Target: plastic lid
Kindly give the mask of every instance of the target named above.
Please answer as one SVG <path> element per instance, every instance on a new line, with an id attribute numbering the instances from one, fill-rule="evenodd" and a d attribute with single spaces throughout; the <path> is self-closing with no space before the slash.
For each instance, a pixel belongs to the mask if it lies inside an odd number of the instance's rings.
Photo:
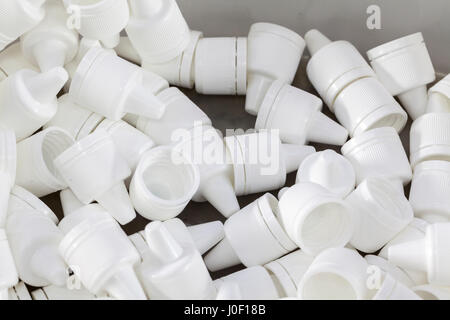
<path id="1" fill-rule="evenodd" d="M 406 47 L 418 44 L 424 41 L 422 33 L 418 32 L 389 42 L 383 44 L 368 51 L 367 53 L 369 60 L 377 59 L 387 54 L 389 54 Z"/>

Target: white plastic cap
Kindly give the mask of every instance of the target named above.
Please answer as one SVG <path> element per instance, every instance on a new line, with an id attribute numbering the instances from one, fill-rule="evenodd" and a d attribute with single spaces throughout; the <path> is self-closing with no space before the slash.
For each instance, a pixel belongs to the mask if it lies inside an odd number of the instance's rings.
<path id="1" fill-rule="evenodd" d="M 252 115 L 256 115 L 260 107 L 264 96 L 272 81 L 278 79 L 288 84 L 292 83 L 301 59 L 305 46 L 305 42 L 302 37 L 295 32 L 279 25 L 268 23 L 255 23 L 250 28 L 248 36 L 248 57 L 247 61 L 248 69 L 248 83 L 245 107 L 245 110 Z"/>
<path id="2" fill-rule="evenodd" d="M 5 229 L 2 227 L 0 230 L 0 255 L 3 259 L 0 259 L 0 290 L 7 289 L 15 285 L 19 281 L 17 272 L 15 264 L 8 241 Z"/>
<path id="3" fill-rule="evenodd" d="M 448 75 L 442 79 L 435 85 L 429 89 L 428 94 L 428 98 L 427 113 L 440 112 L 450 112 L 450 75 Z"/>
<path id="4" fill-rule="evenodd" d="M 450 160 L 450 113 L 430 113 L 422 116 L 413 122 L 410 132 L 410 156 L 411 166 L 414 168 L 419 163 L 426 160 Z"/>
<path id="5" fill-rule="evenodd" d="M 352 236 L 354 227 L 353 214 L 351 210 L 345 202 L 320 185 L 308 182 L 305 182 L 296 184 L 288 189 L 281 198 L 279 204 L 280 216 L 285 230 L 290 237 L 305 253 L 315 255 L 324 250 L 331 247 L 342 247 L 346 245 Z"/>
<path id="6" fill-rule="evenodd" d="M 24 139 L 34 133 L 54 116 L 57 110 L 57 106 L 56 95 L 64 85 L 68 78 L 67 72 L 62 68 L 56 68 L 44 73 L 40 73 L 30 70 L 20 70 L 5 81 L 0 83 L 0 104 L 3 106 L 0 111 L 0 125 L 14 129 L 17 141 Z"/>
<path id="7" fill-rule="evenodd" d="M 188 226 L 188 230 L 197 249 L 201 255 L 202 255 L 211 249 L 225 237 L 224 227 L 222 221 L 214 221 L 210 222 L 194 225 Z"/>
<path id="8" fill-rule="evenodd" d="M 393 127 L 384 127 L 370 130 L 353 138 L 344 145 L 341 149 L 342 155 L 348 159 L 353 165 L 356 175 L 356 181 L 358 185 L 365 179 L 371 177 L 383 177 L 388 179 L 398 185 L 399 190 L 402 189 L 402 185 L 408 184 L 412 177 L 412 171 L 406 154 L 399 136 Z"/>
<path id="9" fill-rule="evenodd" d="M 120 42 L 114 49 L 118 56 L 124 59 L 139 65 L 142 63 L 141 58 L 132 44 L 128 36 L 121 36 L 120 38 Z"/>
<path id="10" fill-rule="evenodd" d="M 100 204 L 118 221 L 122 224 L 126 224 L 135 218 L 136 214 L 134 210 L 123 180 L 130 176 L 131 171 L 125 159 L 123 159 L 109 134 L 103 130 L 98 130 L 77 142 L 57 157 L 54 161 L 55 166 L 65 181 L 75 194 L 84 204 L 88 204 L 95 200 Z"/>
<path id="11" fill-rule="evenodd" d="M 17 154 L 16 147 L 16 140 L 14 132 L 12 130 L 0 128 L 0 228 L 4 228 L 7 216 L 8 207 L 8 203 L 11 189 L 15 183 Z"/>
<path id="12" fill-rule="evenodd" d="M 435 160 L 433 161 L 425 161 L 420 163 L 415 167 L 414 172 L 409 199 L 415 215 L 431 223 L 438 222 L 445 222 L 450 221 L 450 196 L 449 198 L 450 186 L 447 181 L 450 181 L 450 162 Z"/>
<path id="13" fill-rule="evenodd" d="M 199 40 L 196 50 L 194 68 L 195 66 L 195 87 L 197 92 L 201 94 L 226 95 L 245 95 L 247 87 L 247 38 L 227 37 L 219 38 L 204 38 Z"/>
<path id="14" fill-rule="evenodd" d="M 427 226 L 425 237 L 421 239 L 407 242 L 391 246 L 388 251 L 389 259 L 393 263 L 402 267 L 419 271 L 426 271 L 428 276 L 428 283 L 443 286 L 450 286 L 450 257 L 448 253 L 448 244 L 450 240 L 450 223 L 436 223 Z"/>
<path id="15" fill-rule="evenodd" d="M 54 222 L 47 216 L 32 208 L 20 208 L 10 213 L 7 223 L 8 238 L 20 278 L 29 285 L 37 287 L 53 284 L 61 286 L 66 284 L 66 280 L 68 275 L 65 264 L 58 252 L 58 247 L 63 235 Z"/>
<path id="16" fill-rule="evenodd" d="M 372 276 L 372 281 L 371 286 L 376 287 L 380 285 L 381 280 L 383 280 L 383 276 L 388 275 L 405 286 L 409 288 L 413 287 L 415 285 L 413 281 L 406 272 L 401 269 L 384 258 L 379 256 L 369 254 L 364 257 L 369 264 L 372 268 L 368 271 Z"/>
<path id="17" fill-rule="evenodd" d="M 16 183 L 31 192 L 39 198 L 63 189 L 67 187 L 66 183 L 60 175 L 53 162 L 59 155 L 74 144 L 74 140 L 65 130 L 55 127 L 48 127 L 48 128 L 22 141 L 17 144 L 17 166 Z"/>
<path id="18" fill-rule="evenodd" d="M 39 66 L 40 70 L 44 72 L 52 69 L 56 67 L 62 67 L 74 59 L 78 50 L 79 40 L 79 36 L 76 30 L 67 28 L 67 22 L 69 18 L 61 1 L 57 0 L 50 0 L 45 3 L 45 16 L 38 26 L 21 36 L 20 41 L 23 53 L 34 65 Z"/>
<path id="19" fill-rule="evenodd" d="M 176 152 L 169 147 L 157 147 L 144 154 L 141 159 L 134 174 L 130 187 L 130 196 L 133 204 L 138 213 L 150 220 L 167 220 L 175 217 L 182 212 L 193 196 L 196 193 L 200 183 L 200 176 L 198 168 L 180 154 Z"/>
<path id="20" fill-rule="evenodd" d="M 66 216 L 70 214 L 80 208 L 84 206 L 84 205 L 75 195 L 70 188 L 66 188 L 59 193 L 61 205 L 65 217 Z"/>
<path id="21" fill-rule="evenodd" d="M 392 239 L 412 221 L 413 217 L 413 211 L 408 201 L 395 185 L 383 178 L 379 178 L 371 177 L 361 182 L 355 190 L 346 199 L 347 204 L 352 208 L 355 219 L 355 229 L 350 244 L 359 250 L 368 253 L 374 252 L 382 248 L 386 243 Z"/>
<path id="22" fill-rule="evenodd" d="M 413 119 L 415 119 L 426 112 L 427 100 L 427 93 L 426 85 L 435 80 L 435 72 L 421 32 L 419 32 L 389 42 L 372 49 L 366 53 L 378 78 L 393 96 L 398 96 L 403 105 Z"/>
<path id="23" fill-rule="evenodd" d="M 264 264 L 274 260 L 288 253 L 297 247 L 289 238 L 279 221 L 278 200 L 272 195 L 267 193 L 251 203 L 226 220 L 224 227 L 225 231 L 225 239 L 210 251 L 205 258 L 205 263 L 210 271 L 216 271 L 230 267 L 241 262 L 247 267 Z M 234 259 L 236 255 L 239 259 Z"/>
<path id="24" fill-rule="evenodd" d="M 102 115 L 113 120 L 119 120 L 127 113 L 132 113 L 148 117 L 157 119 L 161 118 L 166 108 L 145 85 L 146 79 L 146 72 L 141 68 L 119 57 L 107 50 L 99 48 L 92 48 L 85 55 L 79 65 L 72 80 L 69 93 L 74 102 Z"/>
<path id="25" fill-rule="evenodd" d="M 310 182 L 318 184 L 322 186 L 340 198 L 346 197 L 355 187 L 356 179 L 355 172 L 351 163 L 341 155 L 332 150 L 327 150 L 315 153 L 303 160 L 298 169 L 296 179 L 296 183 L 305 182 Z"/>
<path id="26" fill-rule="evenodd" d="M 180 142 L 176 140 L 184 137 L 177 137 L 177 133 L 182 133 L 186 130 L 190 130 L 196 126 L 211 126 L 211 121 L 207 115 L 193 102 L 177 88 L 172 87 L 162 91 L 156 96 L 165 106 L 165 111 L 161 119 L 152 119 L 143 117 L 139 117 L 136 128 L 143 132 L 160 145 L 168 145 Z"/>
<path id="27" fill-rule="evenodd" d="M 4 80 L 9 76 L 22 69 L 29 69 L 35 71 L 39 71 L 37 67 L 36 67 L 25 58 L 22 53 L 21 47 L 19 42 L 12 44 L 2 51 L 0 53 L 0 81 Z"/>
<path id="28" fill-rule="evenodd" d="M 298 298 L 306 300 L 363 300 L 369 298 L 371 294 L 366 286 L 367 270 L 369 266 L 365 259 L 359 255 L 357 251 L 346 248 L 330 248 L 319 254 L 314 260 L 303 277 L 298 286 Z"/>
<path id="29" fill-rule="evenodd" d="M 110 296 L 117 299 L 147 299 L 133 268 L 141 260 L 137 251 L 125 233 L 114 219 L 99 204 L 91 204 L 83 207 L 70 214 L 60 222 L 59 227 L 65 235 L 59 246 L 59 252 L 69 266 L 71 266 L 75 274 L 89 291 L 97 295 L 106 292 Z"/>
<path id="30" fill-rule="evenodd" d="M 127 33 L 131 42 L 142 59 L 150 63 L 155 64 L 169 61 L 182 54 L 188 45 L 190 38 L 190 33 L 189 28 L 175 0 L 154 0 L 150 1 L 144 0 L 130 0 L 131 18 L 126 28 Z M 152 33 L 147 31 L 152 29 Z"/>
<path id="31" fill-rule="evenodd" d="M 322 105 L 322 101 L 315 96 L 307 92 L 286 84 L 279 80 L 275 80 L 271 85 L 265 96 L 258 114 L 255 126 L 256 129 L 276 129 L 280 130 L 280 138 L 284 143 L 301 144 L 309 143 L 309 141 L 321 143 L 342 145 L 346 142 L 348 135 L 347 130 L 331 119 L 321 113 Z"/>
<path id="32" fill-rule="evenodd" d="M 23 34 L 36 26 L 45 16 L 45 11 L 43 7 L 45 0 L 27 0 L 23 1 L 11 0 L 3 0 L 0 12 L 0 52 L 9 44 L 13 42 Z"/>
<path id="33" fill-rule="evenodd" d="M 72 13 L 77 10 L 79 21 L 75 20 L 69 20 L 81 35 L 87 38 L 101 41 L 106 48 L 113 48 L 120 42 L 120 33 L 128 23 L 130 14 L 127 0 L 109 0 L 82 2 L 75 0 L 62 0 L 67 9 Z"/>
<path id="34" fill-rule="evenodd" d="M 381 287 L 377 291 L 372 299 L 375 300 L 422 300 L 422 298 L 409 288 L 402 283 L 397 280 L 389 274 L 385 274 Z"/>

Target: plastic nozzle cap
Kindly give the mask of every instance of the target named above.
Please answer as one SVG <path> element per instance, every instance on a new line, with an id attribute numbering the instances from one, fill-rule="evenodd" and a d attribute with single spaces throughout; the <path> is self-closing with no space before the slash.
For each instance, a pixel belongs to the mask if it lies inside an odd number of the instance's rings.
<path id="1" fill-rule="evenodd" d="M 134 63 L 141 65 L 142 61 L 141 58 L 134 47 L 129 39 L 129 37 L 120 37 L 120 42 L 114 49 L 118 56 Z M 150 1 L 146 1 L 144 2 L 148 2 Z"/>
<path id="2" fill-rule="evenodd" d="M 243 300 L 242 294 L 240 288 L 239 283 L 235 281 L 226 281 L 222 283 L 221 283 L 219 289 L 218 287 L 217 293 L 216 300 Z"/>
<path id="3" fill-rule="evenodd" d="M 199 190 L 204 198 L 216 208 L 220 213 L 226 217 L 230 216 L 236 212 L 239 211 L 240 207 L 236 196 L 234 188 L 230 179 L 227 175 L 221 174 L 210 178 L 206 182 L 201 182 Z"/>
<path id="4" fill-rule="evenodd" d="M 205 253 L 213 247 L 223 239 L 225 235 L 223 223 L 220 221 L 213 221 L 211 222 L 205 223 L 189 226 L 188 229 L 194 242 L 197 249 L 202 256 Z"/>
<path id="5" fill-rule="evenodd" d="M 235 251 L 226 237 L 222 241 L 217 244 L 204 258 L 205 265 L 206 265 L 209 271 L 213 272 L 228 268 L 237 265 L 241 263 L 240 259 L 237 255 Z"/>
<path id="6" fill-rule="evenodd" d="M 116 299 L 123 300 L 148 300 L 132 266 L 126 266 L 115 272 L 113 276 L 109 278 L 104 287 L 104 290 L 112 297 Z"/>
<path id="7" fill-rule="evenodd" d="M 50 40 L 46 40 L 48 41 L 43 41 L 37 44 L 32 47 L 32 52 L 33 56 L 41 71 L 45 72 L 52 69 L 56 67 L 64 67 L 66 60 L 66 53 L 67 47 L 62 42 L 58 41 Z"/>
<path id="8" fill-rule="evenodd" d="M 160 263 L 165 264 L 172 262 L 176 260 L 183 255 L 183 249 L 166 227 L 163 222 L 159 221 L 154 221 L 146 226 L 145 230 L 145 234 L 146 240 L 149 245 L 152 256 L 157 259 Z"/>
<path id="9" fill-rule="evenodd" d="M 308 51 L 309 51 L 311 56 L 312 56 L 323 47 L 331 43 L 331 40 L 329 39 L 319 31 L 315 29 L 312 29 L 307 32 L 304 37 Z"/>
<path id="10" fill-rule="evenodd" d="M 347 141 L 349 133 L 344 127 L 321 112 L 315 112 L 310 120 L 309 125 L 307 131 L 307 141 L 312 141 L 318 143 L 330 144 L 335 145 L 343 145 Z"/>
<path id="11" fill-rule="evenodd" d="M 406 110 L 412 119 L 415 120 L 426 112 L 428 101 L 428 95 L 426 86 L 421 86 L 416 88 L 402 93 L 398 95 L 398 97 L 402 105 Z"/>
<path id="12" fill-rule="evenodd" d="M 30 262 L 30 266 L 35 275 L 44 279 L 50 283 L 59 286 L 65 286 L 68 276 L 67 268 L 65 262 L 58 253 L 58 251 L 55 247 L 51 246 L 45 246 L 39 248 L 33 255 Z"/>
<path id="13" fill-rule="evenodd" d="M 84 206 L 84 205 L 75 195 L 70 188 L 69 188 L 62 190 L 60 193 L 60 199 L 64 215 L 64 216 L 68 216 L 71 213 Z"/>
<path id="14" fill-rule="evenodd" d="M 127 189 L 124 182 L 120 181 L 106 192 L 96 197 L 97 202 L 109 212 L 120 224 L 124 225 L 132 221 L 136 216 L 133 206 L 129 197 Z"/>
<path id="15" fill-rule="evenodd" d="M 296 171 L 299 167 L 302 162 L 310 155 L 316 152 L 316 149 L 312 146 L 302 146 L 290 144 L 281 144 L 281 151 L 283 156 L 287 174 Z"/>
<path id="16" fill-rule="evenodd" d="M 165 111 L 165 105 L 153 94 L 149 90 L 143 86 L 136 86 L 134 90 L 130 94 L 125 104 L 124 112 L 130 113 L 153 119 L 160 119 L 163 115 Z"/>
<path id="17" fill-rule="evenodd" d="M 30 93 L 39 103 L 46 104 L 52 102 L 56 97 L 59 92 L 67 81 L 69 77 L 67 71 L 61 67 L 57 67 L 50 70 L 24 79 Z"/>
<path id="18" fill-rule="evenodd" d="M 401 267 L 406 269 L 410 269 L 416 271 L 427 271 L 427 261 L 426 257 L 427 253 L 426 243 L 425 239 L 418 239 L 420 240 L 411 241 L 398 244 L 390 246 L 388 250 L 388 258 L 390 262 Z"/>

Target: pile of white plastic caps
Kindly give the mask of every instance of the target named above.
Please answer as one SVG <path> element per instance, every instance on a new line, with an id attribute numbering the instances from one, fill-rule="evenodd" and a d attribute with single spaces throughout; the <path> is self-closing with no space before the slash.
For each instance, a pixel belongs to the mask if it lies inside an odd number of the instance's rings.
<path id="1" fill-rule="evenodd" d="M 437 79 L 421 32 L 373 48 L 367 52 L 370 65 L 349 41 L 331 41 L 315 29 L 303 37 L 284 27 L 269 23 L 253 23 L 247 37 L 206 38 L 201 32 L 190 30 L 175 0 L 1 0 L 0 11 L 0 298 L 5 299 L 382 299 L 450 299 L 450 75 L 427 90 L 427 86 Z M 211 95 L 246 95 L 245 110 L 256 117 L 255 132 L 224 137 L 213 126 L 210 118 L 178 89 L 169 84 Z M 177 217 L 190 201 L 207 201 L 228 220 L 187 226 Z M 322 99 L 291 85 L 306 46 L 310 55 L 306 75 Z M 39 198 L 59 191 L 64 217 L 61 221 Z M 136 213 L 152 221 L 141 232 L 128 236 L 121 227 L 135 219 Z M 398 134 L 406 125 L 408 115 L 414 120 L 410 133 L 409 160 Z M 279 190 L 278 199 L 269 192 L 241 209 L 236 196 Z M 241 264 L 246 268 L 213 281 L 209 273 Z M 341 146 L 341 154 L 331 150 L 316 152 L 309 142 Z M 298 171 L 295 185 L 284 189 L 287 173 Z M 337 122 L 322 113 L 323 101 L 336 116 Z M 411 183 L 408 200 L 403 188 Z M 124 29 L 128 37 L 120 37 Z"/>

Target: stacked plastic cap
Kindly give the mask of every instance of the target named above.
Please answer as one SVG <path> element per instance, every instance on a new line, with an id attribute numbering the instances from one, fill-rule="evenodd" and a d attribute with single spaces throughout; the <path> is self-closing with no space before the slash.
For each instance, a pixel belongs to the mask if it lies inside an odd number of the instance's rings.
<path id="1" fill-rule="evenodd" d="M 10 195 L 10 192 L 15 183 L 16 173 L 16 161 L 17 157 L 16 146 L 16 141 L 15 136 L 13 131 L 11 130 L 0 128 L 0 228 L 4 228 L 7 216 L 8 207 L 8 203 Z"/>
<path id="2" fill-rule="evenodd" d="M 284 83 L 283 81 L 275 80 L 269 88 L 265 96 L 258 114 L 255 126 L 256 129 L 278 129 L 282 141 L 286 143 L 299 144 L 305 144 L 309 142 L 313 142 L 329 144 L 342 145 L 347 141 L 348 133 L 346 129 L 322 113 L 322 101 L 315 96 L 307 92 Z"/>
<path id="3" fill-rule="evenodd" d="M 39 25 L 20 37 L 20 41 L 24 55 L 34 64 L 38 66 L 41 71 L 47 71 L 55 67 L 61 67 L 73 60 L 76 55 L 78 50 L 79 36 L 76 30 L 67 28 L 68 16 L 64 7 L 60 0 L 47 0 L 45 7 L 46 13 L 45 17 Z"/>
<path id="4" fill-rule="evenodd" d="M 83 204 L 88 204 L 95 200 L 100 204 L 118 221 L 122 224 L 126 224 L 134 219 L 136 215 L 124 183 L 125 179 L 130 176 L 131 171 L 126 161 L 120 154 L 114 142 L 108 133 L 103 130 L 99 130 L 78 141 L 72 146 L 66 150 L 54 160 L 54 164 L 61 176 L 77 197 Z"/>
<path id="5" fill-rule="evenodd" d="M 29 69 L 35 71 L 40 71 L 36 67 L 23 56 L 20 43 L 19 42 L 12 44 L 7 48 L 0 52 L 0 82 L 7 78 L 9 76 L 22 69 Z"/>
<path id="6" fill-rule="evenodd" d="M 4 81 L 0 83 L 0 125 L 14 130 L 18 141 L 22 140 L 35 132 L 53 117 L 57 110 L 57 104 L 56 95 L 64 85 L 68 78 L 68 74 L 64 69 L 59 67 L 44 73 L 38 73 L 34 71 L 25 69 L 17 72 Z"/>
<path id="7" fill-rule="evenodd" d="M 150 220 L 167 220 L 176 217 L 186 206 L 197 191 L 200 183 L 200 174 L 197 167 L 188 159 L 168 146 L 162 146 L 153 149 L 144 154 L 139 163 L 132 179 L 130 186 L 130 196 L 133 204 L 138 213 Z"/>
<path id="8" fill-rule="evenodd" d="M 364 300 L 370 298 L 372 293 L 368 288 L 366 284 L 367 272 L 369 265 L 365 259 L 355 250 L 344 248 L 330 248 L 319 254 L 314 260 L 304 275 L 299 284 L 298 293 L 298 298 L 306 300 Z"/>
<path id="9" fill-rule="evenodd" d="M 413 120 L 425 113 L 427 105 L 427 85 L 435 80 L 435 72 L 427 49 L 423 38 L 422 33 L 415 33 L 389 42 L 374 48 L 368 51 L 367 55 L 374 70 L 378 78 L 393 96 L 397 96 Z"/>
<path id="10" fill-rule="evenodd" d="M 149 257 L 140 267 L 140 278 L 145 287 L 147 294 L 152 299 L 211 299 L 215 297 L 216 291 L 211 278 L 200 254 L 196 248 L 194 243 L 185 225 L 178 219 L 174 219 L 165 222 L 155 221 L 147 225 L 145 229 L 146 238 L 149 248 L 148 253 Z M 167 224 L 176 224 L 177 232 L 172 233 L 168 230 L 174 230 L 174 226 L 170 227 L 166 227 Z"/>
<path id="11" fill-rule="evenodd" d="M 129 9 L 127 0 L 105 0 L 81 2 L 76 0 L 62 0 L 71 17 L 68 22 L 75 29 L 84 37 L 101 41 L 106 48 L 113 48 L 120 42 L 120 33 L 125 27 L 129 20 Z"/>
<path id="12" fill-rule="evenodd" d="M 355 220 L 355 227 L 350 244 L 355 248 L 363 252 L 370 253 L 374 252 L 382 248 L 386 243 L 392 239 L 412 221 L 413 217 L 413 211 L 408 201 L 403 194 L 390 181 L 383 178 L 378 178 L 372 177 L 361 182 L 358 186 L 346 199 L 347 204 L 352 208 Z"/>
<path id="13" fill-rule="evenodd" d="M 157 119 L 161 118 L 166 108 L 145 85 L 146 73 L 143 69 L 119 57 L 107 50 L 99 48 L 92 48 L 86 54 L 80 63 L 73 77 L 69 91 L 70 96 L 74 102 L 106 117 L 112 120 L 118 120 L 125 116 L 126 113 L 131 113 Z"/>
<path id="14" fill-rule="evenodd" d="M 410 193 L 409 199 L 415 215 L 431 223 L 438 222 L 445 222 L 450 221 L 450 197 L 448 196 L 450 191 L 450 161 L 431 160 L 422 162 L 415 167 Z"/>
<path id="15" fill-rule="evenodd" d="M 323 187 L 317 184 L 308 182 L 302 182 L 294 185 L 284 192 L 279 202 L 280 217 L 285 230 L 290 237 L 305 253 L 315 255 L 328 248 L 333 247 L 342 247 L 346 245 L 352 237 L 354 226 L 354 219 L 353 214 L 349 206 L 341 199 Z"/>
<path id="16" fill-rule="evenodd" d="M 195 77 L 194 59 L 197 54 L 196 51 L 199 40 L 203 37 L 203 33 L 199 31 L 190 31 L 190 40 L 188 45 L 180 55 L 169 61 L 156 64 L 150 63 L 145 58 L 142 62 L 142 67 L 158 74 L 168 81 L 171 85 L 184 87 L 191 89 L 194 87 Z M 126 40 L 121 40 L 121 44 L 116 48 L 116 52 L 122 57 L 139 64 L 141 63 L 141 59 L 128 39 L 127 37 Z M 246 82 L 245 84 L 245 90 L 246 88 Z"/>
<path id="17" fill-rule="evenodd" d="M 346 158 L 332 150 L 326 150 L 320 152 L 314 153 L 303 160 L 298 169 L 296 179 L 296 183 L 306 182 L 310 182 L 318 184 L 325 188 L 340 198 L 345 198 L 348 194 L 354 190 L 356 181 L 356 176 L 352 165 Z"/>
<path id="18" fill-rule="evenodd" d="M 388 251 L 389 261 L 401 267 L 419 271 L 423 271 L 427 273 L 429 283 L 444 286 L 450 286 L 450 256 L 448 246 L 450 239 L 450 223 L 435 223 L 427 226 L 425 237 L 417 240 L 402 243 L 391 246 Z"/>
<path id="19" fill-rule="evenodd" d="M 420 117 L 412 123 L 410 134 L 410 161 L 413 168 L 419 163 L 426 160 L 450 160 L 450 113 L 429 113 Z"/>
<path id="20" fill-rule="evenodd" d="M 4 49 L 9 44 L 13 42 L 23 34 L 35 27 L 44 18 L 45 14 L 44 6 L 45 0 L 26 0 L 22 1 L 12 0 L 3 0 L 0 12 L 0 51 Z"/>
<path id="21" fill-rule="evenodd" d="M 127 33 L 131 42 L 141 58 L 143 62 L 153 64 L 163 63 L 171 60 L 181 55 L 188 45 L 190 40 L 190 33 L 189 28 L 175 0 L 130 0 L 131 18 L 126 28 Z M 152 29 L 152 33 L 147 31 Z"/>
<path id="22" fill-rule="evenodd" d="M 248 36 L 248 58 L 247 62 L 248 66 L 248 80 L 247 93 L 245 105 L 245 110 L 252 115 L 257 115 L 264 97 L 273 80 L 278 79 L 288 84 L 291 84 L 297 71 L 305 46 L 305 42 L 302 37 L 293 31 L 279 25 L 268 23 L 255 23 L 250 28 Z"/>
<path id="23" fill-rule="evenodd" d="M 412 177 L 412 171 L 406 154 L 399 136 L 393 127 L 384 127 L 370 130 L 348 141 L 341 149 L 342 155 L 350 161 L 354 168 L 356 175 L 356 181 L 358 185 L 365 179 L 371 177 L 383 177 L 389 180 L 397 186 L 398 190 L 403 191 L 403 186 L 409 183 Z"/>
<path id="24" fill-rule="evenodd" d="M 201 94 L 230 95 L 245 95 L 247 88 L 247 38 L 241 37 L 222 37 L 218 38 L 204 38 L 199 40 L 195 54 L 194 72 L 195 76 L 195 87 L 197 92 Z"/>
<path id="25" fill-rule="evenodd" d="M 428 90 L 428 96 L 427 113 L 442 112 L 450 112 L 450 75 L 448 75 L 441 80 L 435 85 Z"/>
<path id="26" fill-rule="evenodd" d="M 407 120 L 407 114 L 378 80 L 373 71 L 363 57 L 352 44 L 346 41 L 336 41 L 332 42 L 317 30 L 310 30 L 305 36 L 306 43 L 311 56 L 307 66 L 307 74 L 309 79 L 331 111 L 335 113 L 338 120 L 348 131 L 351 136 L 355 136 L 367 130 L 374 128 L 388 126 L 395 128 L 398 132 L 402 130 Z"/>
<path id="27" fill-rule="evenodd" d="M 91 292 L 97 295 L 105 293 L 116 299 L 136 299 L 145 300 L 146 296 L 140 284 L 134 269 L 140 259 L 139 254 L 125 233 L 107 211 L 98 204 L 92 204 L 83 207 L 71 213 L 60 222 L 59 227 L 65 235 L 59 246 L 59 251 L 61 255 L 84 286 Z"/>
<path id="28" fill-rule="evenodd" d="M 209 252 L 205 258 L 205 263 L 210 271 L 215 271 L 227 268 L 241 263 L 248 267 L 265 264 L 278 258 L 296 249 L 297 247 L 285 232 L 279 220 L 278 200 L 272 195 L 267 193 L 242 209 L 226 220 L 224 226 L 225 234 L 225 238 Z"/>
<path id="29" fill-rule="evenodd" d="M 283 186 L 286 181 L 286 174 L 296 170 L 305 157 L 316 151 L 312 146 L 305 146 L 281 144 L 278 134 L 275 130 L 269 131 L 265 130 L 256 133 L 228 136 L 224 139 L 229 159 L 233 166 L 234 186 L 235 191 L 238 196 L 273 190 Z"/>
<path id="30" fill-rule="evenodd" d="M 45 196 L 52 193 L 63 189 L 67 187 L 65 182 L 60 175 L 53 164 L 53 160 L 55 159 L 68 148 L 72 146 L 74 142 L 73 138 L 65 131 L 56 127 L 50 127 L 22 141 L 17 144 L 17 168 L 16 183 L 39 197 Z"/>

